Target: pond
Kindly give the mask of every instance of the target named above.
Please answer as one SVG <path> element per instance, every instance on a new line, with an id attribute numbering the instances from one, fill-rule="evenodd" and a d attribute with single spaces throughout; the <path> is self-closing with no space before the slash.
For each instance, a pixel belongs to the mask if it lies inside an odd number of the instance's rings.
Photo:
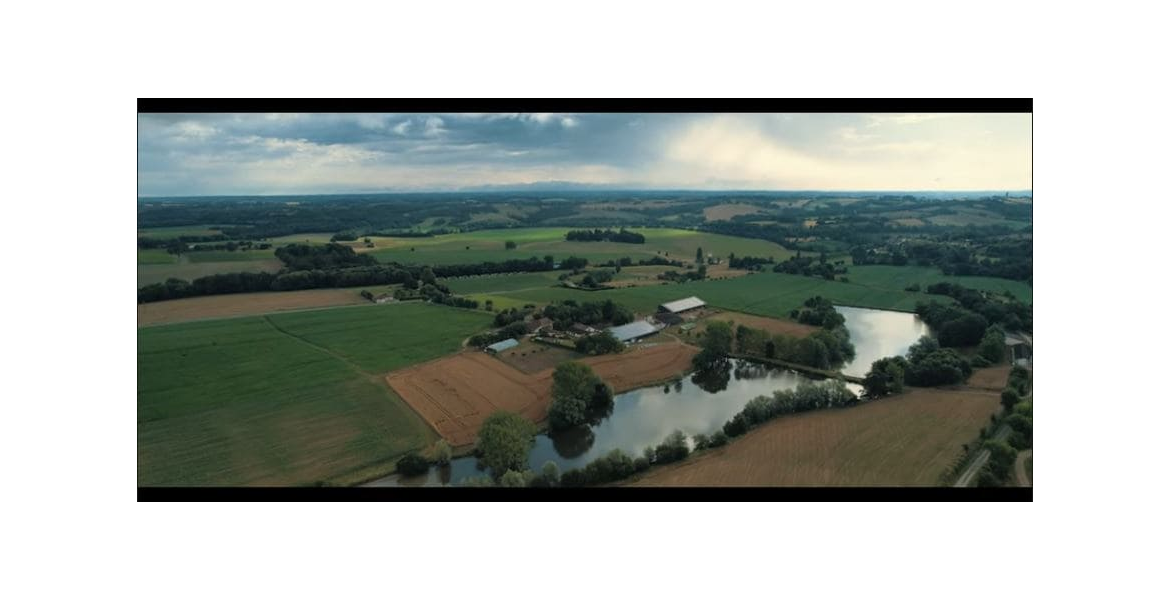
<path id="1" fill-rule="evenodd" d="M 905 355 L 911 345 L 924 335 L 930 334 L 929 328 L 916 314 L 882 310 L 837 306 L 836 308 L 846 319 L 845 323 L 856 351 L 855 359 L 844 366 L 840 371 L 845 374 L 864 378 L 873 362 L 881 358 L 896 355 Z"/>
<path id="2" fill-rule="evenodd" d="M 561 432 L 539 434 L 529 457 L 529 467 L 538 472 L 547 461 L 555 462 L 562 472 L 581 467 L 615 449 L 621 449 L 633 457 L 638 457 L 647 446 L 657 445 L 676 429 L 688 435 L 713 433 L 737 413 L 753 398 L 779 390 L 794 389 L 801 383 L 816 381 L 813 377 L 793 371 L 735 359 L 729 371 L 717 375 L 714 379 L 696 381 L 689 375 L 670 385 L 638 389 L 615 396 L 613 412 L 593 424 Z M 928 332 L 926 326 L 914 314 L 839 306 L 856 349 L 856 358 L 841 369 L 845 374 L 864 376 L 873 361 L 885 356 L 904 354 L 917 339 Z M 457 484 L 468 478 L 486 475 L 478 467 L 476 457 L 454 459 L 448 467 L 432 468 L 428 475 L 408 478 L 392 475 L 367 484 L 371 486 L 394 486 L 403 485 L 428 486 Z M 860 394 L 861 387 L 850 383 L 849 388 Z"/>

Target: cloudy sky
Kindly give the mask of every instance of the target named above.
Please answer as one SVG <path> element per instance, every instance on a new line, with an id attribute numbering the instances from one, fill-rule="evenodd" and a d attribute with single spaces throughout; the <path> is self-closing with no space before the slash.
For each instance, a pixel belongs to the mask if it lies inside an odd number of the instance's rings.
<path id="1" fill-rule="evenodd" d="M 615 113 L 571 114 L 519 113 L 503 114 L 138 114 L 138 192 L 140 196 L 442 191 L 551 182 L 567 182 L 633 188 L 729 190 L 1017 190 L 1031 189 L 1031 114 L 645 114 Z"/>

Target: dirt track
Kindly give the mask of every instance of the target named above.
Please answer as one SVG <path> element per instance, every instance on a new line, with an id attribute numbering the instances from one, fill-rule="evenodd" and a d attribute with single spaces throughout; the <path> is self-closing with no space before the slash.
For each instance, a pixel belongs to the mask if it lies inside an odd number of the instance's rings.
<path id="1" fill-rule="evenodd" d="M 537 423 L 546 420 L 551 397 L 552 368 L 532 374 L 524 373 L 483 352 L 466 351 L 459 354 L 393 372 L 386 377 L 388 384 L 443 437 L 453 446 L 463 446 L 473 443 L 480 425 L 495 410 L 505 410 L 518 413 Z M 686 370 L 698 349 L 676 342 L 672 342 L 629 350 L 622 354 L 581 359 L 619 393 L 668 379 Z"/>

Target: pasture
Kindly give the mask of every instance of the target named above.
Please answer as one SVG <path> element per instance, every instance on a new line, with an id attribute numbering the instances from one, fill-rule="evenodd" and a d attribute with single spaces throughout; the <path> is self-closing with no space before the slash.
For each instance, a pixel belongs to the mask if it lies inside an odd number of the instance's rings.
<path id="1" fill-rule="evenodd" d="M 571 228 L 553 228 L 545 227 L 486 230 L 421 238 L 372 237 L 375 248 L 367 250 L 361 242 L 352 244 L 359 252 L 371 252 L 379 261 L 409 264 L 461 264 L 545 256 L 551 255 L 558 260 L 572 256 L 585 257 L 592 263 L 601 263 L 626 257 L 636 260 L 658 256 L 692 262 L 699 247 L 705 252 L 724 257 L 731 253 L 739 255 L 772 256 L 779 260 L 785 260 L 791 253 L 780 246 L 767 241 L 734 237 L 688 230 L 653 228 L 631 228 L 646 236 L 646 244 L 632 244 L 612 242 L 568 242 L 563 237 Z M 516 241 L 517 249 L 504 250 L 505 241 Z"/>
<path id="2" fill-rule="evenodd" d="M 402 453 L 424 447 L 437 439 L 431 430 L 383 381 L 379 372 L 450 353 L 458 348 L 464 338 L 488 326 L 491 318 L 485 313 L 421 304 L 401 304 L 284 314 L 276 317 L 244 317 L 138 329 L 138 485 L 143 486 L 196 485 L 309 485 L 319 482 L 349 484 L 390 472 Z"/>
<path id="3" fill-rule="evenodd" d="M 997 393 L 913 388 L 909 392 L 845 409 L 822 410 L 777 418 L 721 447 L 675 464 L 653 469 L 629 484 L 653 486 L 934 486 L 962 451 L 962 444 L 973 439 L 1000 405 Z"/>

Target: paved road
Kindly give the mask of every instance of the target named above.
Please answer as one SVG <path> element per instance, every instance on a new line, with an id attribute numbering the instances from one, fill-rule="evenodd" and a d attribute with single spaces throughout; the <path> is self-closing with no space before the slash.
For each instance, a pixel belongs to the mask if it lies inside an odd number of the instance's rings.
<path id="1" fill-rule="evenodd" d="M 1027 474 L 1025 463 L 1028 458 L 1032 456 L 1032 449 L 1028 449 L 1019 453 L 1015 465 L 1016 478 L 1022 487 L 1032 487 L 1032 483 Z"/>
<path id="2" fill-rule="evenodd" d="M 970 487 L 974 482 L 979 471 L 989 459 L 990 455 L 990 450 L 982 449 L 967 469 L 958 479 L 955 483 L 953 487 Z M 994 434 L 992 439 L 1003 440 L 1008 436 L 1010 429 L 1007 425 L 1002 425 Z"/>

